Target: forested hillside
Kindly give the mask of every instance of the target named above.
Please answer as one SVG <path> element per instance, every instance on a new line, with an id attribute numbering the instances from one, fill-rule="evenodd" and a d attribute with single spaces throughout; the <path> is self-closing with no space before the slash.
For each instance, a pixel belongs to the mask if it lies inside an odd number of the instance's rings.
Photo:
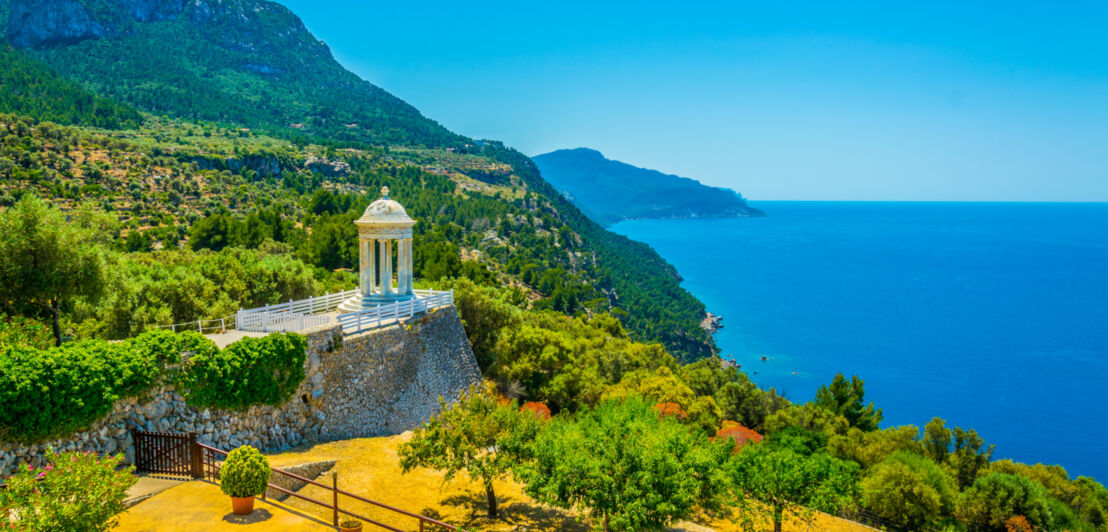
<path id="1" fill-rule="evenodd" d="M 0 72 L 0 109 L 7 112 L 31 116 L 43 120 L 113 129 L 124 127 L 137 127 L 143 120 L 141 115 L 132 108 L 118 104 L 110 99 L 92 94 L 73 81 L 58 77 L 44 65 L 28 57 L 22 52 L 0 39 L 0 64 L 5 65 Z"/>
<path id="2" fill-rule="evenodd" d="M 151 112 L 192 119 L 213 120 L 255 128 L 262 127 L 291 136 L 322 136 L 335 141 L 453 146 L 463 144 L 463 139 L 421 115 L 415 108 L 346 70 L 334 60 L 327 46 L 313 37 L 296 16 L 279 4 L 244 0 L 139 2 L 120 0 L 12 0 L 8 17 L 7 38 L 12 44 L 25 49 L 64 76 L 79 81 L 96 92 Z"/>
<path id="3" fill-rule="evenodd" d="M 10 105 L 0 108 L 34 120 L 8 119 L 5 145 L 13 158 L 18 150 L 22 163 L 7 165 L 6 204 L 31 189 L 70 208 L 81 202 L 116 211 L 128 249 L 190 247 L 256 246 L 272 233 L 276 242 L 292 244 L 299 258 L 321 269 L 348 268 L 354 266 L 353 218 L 383 183 L 422 221 L 416 260 L 441 265 L 425 279 L 483 268 L 496 272 L 493 282 L 523 285 L 536 299 L 535 305 L 569 313 L 613 310 L 623 318 L 637 339 L 662 341 L 684 359 L 702 358 L 715 350 L 710 336 L 699 326 L 704 307 L 681 288 L 675 270 L 646 246 L 602 230 L 545 183 L 530 159 L 496 142 L 474 142 L 448 132 L 401 101 L 344 70 L 287 9 L 271 2 L 200 2 L 136 3 L 113 0 L 46 2 L 15 0 L 11 4 L 7 36 L 48 67 L 37 64 L 34 76 L 21 76 L 12 86 L 25 86 L 56 78 L 50 69 L 90 90 L 167 117 L 147 116 L 141 127 L 122 120 L 127 129 L 111 132 L 32 126 L 38 119 L 106 126 L 95 108 L 65 116 Z M 283 224 L 296 230 L 263 229 L 254 221 L 265 216 L 271 229 Z M 255 232 L 252 238 L 227 236 L 243 226 Z M 197 318 L 193 313 L 175 313 L 174 319 Z"/>

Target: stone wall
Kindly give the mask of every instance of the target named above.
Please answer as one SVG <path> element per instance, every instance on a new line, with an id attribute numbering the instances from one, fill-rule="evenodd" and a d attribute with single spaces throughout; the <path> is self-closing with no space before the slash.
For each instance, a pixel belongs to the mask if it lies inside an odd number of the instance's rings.
<path id="1" fill-rule="evenodd" d="M 439 396 L 452 400 L 482 378 L 456 309 L 448 307 L 386 327 L 345 338 L 339 325 L 304 331 L 307 341 L 306 378 L 290 401 L 278 407 L 252 407 L 245 411 L 199 410 L 187 405 L 181 395 L 171 388 L 159 388 L 142 398 L 121 400 L 110 414 L 87 429 L 63 439 L 31 445 L 0 441 L 0 474 L 10 475 L 19 464 L 41 465 L 48 445 L 59 451 L 76 450 L 126 454 L 128 462 L 134 457 L 130 430 L 197 432 L 199 441 L 226 450 L 248 443 L 269 452 L 304 444 L 342 439 L 396 434 L 411 429 L 439 410 Z"/>

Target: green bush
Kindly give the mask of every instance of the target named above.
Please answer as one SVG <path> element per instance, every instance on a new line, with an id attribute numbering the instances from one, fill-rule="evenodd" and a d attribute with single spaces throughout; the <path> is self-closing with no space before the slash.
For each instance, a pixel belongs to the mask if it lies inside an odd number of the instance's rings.
<path id="1" fill-rule="evenodd" d="M 992 473 L 979 479 L 963 493 L 958 502 L 956 516 L 965 523 L 968 531 L 1004 531 L 1006 519 L 1023 515 L 1036 530 L 1041 529 L 1053 530 L 1053 519 L 1048 504 L 1046 490 L 1038 483 L 1019 475 L 1003 473 Z"/>
<path id="2" fill-rule="evenodd" d="M 189 403 L 195 406 L 242 410 L 254 405 L 280 405 L 289 399 L 305 377 L 303 365 L 306 357 L 306 340 L 302 335 L 291 334 L 273 334 L 260 338 L 244 338 L 221 350 L 207 350 L 194 353 L 187 363 L 182 383 L 188 390 L 186 396 Z"/>
<path id="3" fill-rule="evenodd" d="M 288 400 L 304 378 L 305 342 L 304 337 L 293 334 L 276 334 L 261 338 L 246 338 L 220 351 L 212 341 L 195 332 L 176 334 L 164 330 L 148 332 L 125 342 L 86 340 L 44 350 L 21 345 L 0 345 L 0 439 L 28 442 L 63 436 L 87 427 L 110 412 L 115 402 L 123 398 L 140 396 L 162 382 L 182 386 L 189 403 L 199 406 L 242 409 L 261 404 L 278 405 Z"/>
<path id="4" fill-rule="evenodd" d="M 122 398 L 139 395 L 158 383 L 162 371 L 156 355 L 136 347 L 134 341 L 117 343 L 89 340 L 43 350 L 14 345 L 0 346 L 0 438 L 33 441 L 63 435 L 85 427 L 110 412 L 114 402 Z"/>
<path id="5" fill-rule="evenodd" d="M 8 316 L 0 311 L 0 345 L 9 344 L 22 345 L 42 349 L 47 349 L 54 345 L 54 339 L 48 326 L 34 319 L 20 316 Z"/>
<path id="6" fill-rule="evenodd" d="M 899 451 L 890 455 L 883 461 L 872 468 L 862 482 L 862 503 L 865 508 L 899 529 L 910 530 L 931 530 L 940 528 L 939 517 L 951 514 L 957 490 L 955 482 L 938 464 L 915 453 Z"/>
<path id="7" fill-rule="evenodd" d="M 21 467 L 18 473 L 6 480 L 9 488 L 0 491 L 0 528 L 41 532 L 104 531 L 113 529 L 117 520 L 115 516 L 123 510 L 123 502 L 128 490 L 136 481 L 131 468 L 119 469 L 123 456 L 103 457 L 89 453 L 70 453 L 56 454 L 52 449 L 47 452 L 48 465 L 38 471 L 31 466 Z"/>
<path id="8" fill-rule="evenodd" d="M 271 472 L 267 459 L 254 447 L 247 445 L 236 448 L 230 452 L 220 470 L 220 487 L 225 494 L 234 497 L 247 497 L 259 495 L 265 492 Z"/>

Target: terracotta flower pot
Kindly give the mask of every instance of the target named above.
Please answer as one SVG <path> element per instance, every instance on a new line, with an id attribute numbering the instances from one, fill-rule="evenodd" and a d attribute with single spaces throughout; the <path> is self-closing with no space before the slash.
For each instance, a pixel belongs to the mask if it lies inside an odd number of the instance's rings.
<path id="1" fill-rule="evenodd" d="M 340 522 L 339 527 L 340 532 L 362 532 L 363 528 L 363 524 L 359 521 L 354 527 L 349 527 L 345 526 L 345 523 Z"/>
<path id="2" fill-rule="evenodd" d="M 255 496 L 250 496 L 248 497 L 231 497 L 233 510 L 233 514 L 238 515 L 248 515 L 252 513 L 254 505 Z"/>

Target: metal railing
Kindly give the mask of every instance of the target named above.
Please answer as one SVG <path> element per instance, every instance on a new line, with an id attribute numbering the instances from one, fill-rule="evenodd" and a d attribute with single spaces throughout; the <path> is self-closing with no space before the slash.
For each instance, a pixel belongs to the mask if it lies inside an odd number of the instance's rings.
<path id="1" fill-rule="evenodd" d="M 337 319 L 338 323 L 342 325 L 344 334 L 349 335 L 391 324 L 403 319 L 438 308 L 454 305 L 453 291 L 415 290 L 416 297 L 405 301 L 400 301 L 360 311 L 339 315 Z"/>
<path id="2" fill-rule="evenodd" d="M 394 513 L 418 520 L 420 532 L 424 532 L 426 524 L 453 531 L 462 530 L 438 520 L 394 507 L 338 489 L 337 484 L 338 473 L 332 472 L 330 486 L 287 471 L 271 468 L 271 473 L 291 478 L 306 485 L 314 485 L 331 492 L 331 504 L 298 493 L 270 483 L 268 485 L 269 489 L 291 496 L 322 507 L 331 511 L 333 526 L 339 526 L 340 513 L 379 527 L 396 532 L 407 532 L 403 529 L 397 528 L 341 508 L 338 501 L 340 495 L 387 510 Z M 203 444 L 197 444 L 200 450 L 200 462 L 203 468 L 204 477 L 211 482 L 218 483 L 221 458 L 226 457 L 228 452 Z M 266 498 L 263 492 L 262 499 Z"/>
<path id="3" fill-rule="evenodd" d="M 235 315 L 231 315 L 220 318 L 206 319 L 176 324 L 166 325 L 158 325 L 157 328 L 169 329 L 174 332 L 195 331 L 202 333 L 200 334 L 222 333 L 235 328 L 236 324 Z"/>

